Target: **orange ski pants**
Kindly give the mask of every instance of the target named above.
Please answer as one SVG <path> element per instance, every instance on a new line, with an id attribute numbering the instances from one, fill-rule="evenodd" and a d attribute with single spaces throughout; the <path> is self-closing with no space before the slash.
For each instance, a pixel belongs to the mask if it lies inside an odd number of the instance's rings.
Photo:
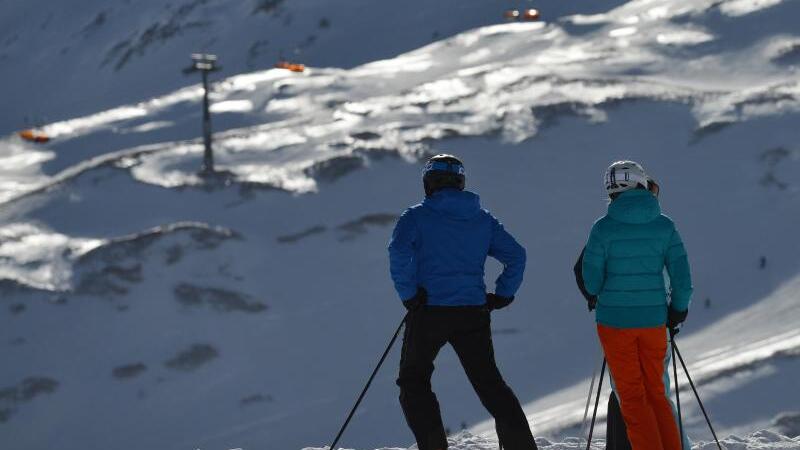
<path id="1" fill-rule="evenodd" d="M 646 328 L 615 328 L 598 324 L 598 332 L 608 365 L 616 386 L 622 414 L 627 428 L 627 433 L 633 450 L 681 450 L 680 434 L 669 401 L 665 395 L 664 374 L 664 360 L 667 349 L 666 333 L 664 327 Z"/>

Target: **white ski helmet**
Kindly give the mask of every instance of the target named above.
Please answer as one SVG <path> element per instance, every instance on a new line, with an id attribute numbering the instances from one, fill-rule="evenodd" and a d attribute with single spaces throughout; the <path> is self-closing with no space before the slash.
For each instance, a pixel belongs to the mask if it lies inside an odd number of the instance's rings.
<path id="1" fill-rule="evenodd" d="M 644 169 L 639 163 L 632 161 L 617 161 L 610 165 L 605 173 L 604 180 L 605 187 L 609 195 L 637 188 L 641 184 L 644 188 L 648 188 L 648 181 L 650 180 Z"/>

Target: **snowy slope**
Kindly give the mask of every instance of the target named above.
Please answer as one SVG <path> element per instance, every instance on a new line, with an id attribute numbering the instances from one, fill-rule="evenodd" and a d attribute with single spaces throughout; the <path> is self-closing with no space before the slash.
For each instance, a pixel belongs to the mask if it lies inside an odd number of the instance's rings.
<path id="1" fill-rule="evenodd" d="M 690 348 L 692 353 L 686 355 L 688 367 L 694 381 L 703 393 L 703 401 L 712 412 L 717 426 L 726 430 L 744 432 L 752 431 L 754 425 L 761 427 L 771 426 L 777 409 L 795 410 L 799 399 L 794 395 L 788 395 L 800 369 L 800 332 L 796 325 L 800 319 L 800 309 L 797 304 L 800 293 L 800 277 L 796 277 L 769 296 L 747 308 L 726 317 L 684 339 L 679 335 L 677 341 L 679 348 Z M 583 380 L 574 386 L 553 393 L 526 406 L 532 425 L 546 435 L 570 435 L 581 429 L 589 380 Z M 711 439 L 706 423 L 694 399 L 682 369 L 679 370 L 679 377 L 684 405 L 684 424 L 689 436 Z M 478 434 L 494 436 L 494 427 L 491 420 L 472 428 Z M 605 407 L 598 412 L 602 422 L 605 415 Z M 741 403 L 753 401 L 748 408 L 742 408 Z M 603 389 L 607 395 L 610 387 L 607 382 Z M 606 405 L 606 396 L 602 396 L 601 404 Z M 753 324 L 771 324 L 767 328 Z"/>
<path id="2" fill-rule="evenodd" d="M 689 104 L 695 117 L 697 137 L 738 121 L 797 111 L 799 94 L 795 66 L 783 64 L 781 49 L 792 47 L 797 38 L 786 34 L 793 28 L 778 21 L 767 37 L 754 32 L 750 40 L 716 50 L 737 28 L 730 21 L 751 21 L 790 16 L 798 11 L 795 1 L 717 23 L 711 19 L 729 10 L 710 2 L 662 2 L 669 6 L 631 3 L 608 14 L 569 19 L 583 33 L 575 35 L 554 24 L 534 23 L 504 24 L 473 30 L 390 60 L 375 62 L 347 71 L 339 69 L 314 69 L 302 75 L 273 70 L 234 77 L 218 83 L 216 94 L 219 166 L 234 173 L 238 181 L 256 182 L 298 192 L 314 190 L 318 167 L 343 158 L 345 166 L 357 164 L 359 151 L 384 150 L 412 157 L 423 150 L 427 140 L 495 133 L 514 143 L 534 136 L 548 118 L 563 111 L 601 122 L 604 114 L 598 107 L 626 100 L 659 100 Z M 198 142 L 185 140 L 196 135 L 197 106 L 202 93 L 195 85 L 157 99 L 43 127 L 44 132 L 58 140 L 53 147 L 58 156 L 43 166 L 46 172 L 55 173 L 80 161 L 117 148 L 95 144 L 114 135 L 112 146 L 128 146 L 132 154 L 148 153 L 132 170 L 137 179 L 170 187 L 198 182 L 193 165 L 202 149 Z M 168 136 L 181 141 L 163 141 Z"/>
<path id="3" fill-rule="evenodd" d="M 229 178 L 210 183 L 195 176 L 200 161 L 198 87 L 192 85 L 149 101 L 43 126 L 55 139 L 47 146 L 35 146 L 10 135 L 0 140 L 0 271 L 3 306 L 0 345 L 11 364 L 0 373 L 0 447 L 47 448 L 55 442 L 69 448 L 296 448 L 328 442 L 403 313 L 387 277 L 385 246 L 397 213 L 421 198 L 420 161 L 428 152 L 453 151 L 466 160 L 470 186 L 528 249 L 531 263 L 517 303 L 493 316 L 498 361 L 518 396 L 528 402 L 536 436 L 559 436 L 574 428 L 597 352 L 593 327 L 571 279 L 571 267 L 593 220 L 605 210 L 600 177 L 607 163 L 625 156 L 642 161 L 663 186 L 662 205 L 680 226 L 694 267 L 697 297 L 680 347 L 720 416 L 720 431 L 743 435 L 766 426 L 781 411 L 797 410 L 796 398 L 778 395 L 798 372 L 793 344 L 798 295 L 800 202 L 798 85 L 792 57 L 798 2 L 634 1 L 605 14 L 577 16 L 556 23 L 495 25 L 471 30 L 393 58 L 347 69 L 313 68 L 301 75 L 271 70 L 229 78 L 215 85 L 214 100 L 217 159 Z M 368 448 L 411 443 L 395 398 L 396 351 L 380 374 L 341 445 Z M 442 354 L 434 380 L 448 426 L 454 431 L 465 425 L 479 433 L 486 417 L 449 349 Z M 690 409 L 692 438 L 707 439 L 695 411 Z M 738 398 L 750 408 L 732 408 Z"/>
<path id="4" fill-rule="evenodd" d="M 164 94 L 196 80 L 196 74 L 188 78 L 181 71 L 188 65 L 190 53 L 201 51 L 219 53 L 226 74 L 231 75 L 271 67 L 282 57 L 317 66 L 348 67 L 395 55 L 474 27 L 497 23 L 506 8 L 532 6 L 532 2 L 524 0 L 505 0 L 496 2 L 445 0 L 434 2 L 415 0 L 400 2 L 357 0 L 177 0 L 168 2 L 159 0 L 75 0 L 68 2 L 41 0 L 13 0 L 0 3 L 0 93 L 5 103 L 0 115 L 0 133 L 75 116 Z M 534 6 L 545 9 L 548 19 L 579 12 L 604 10 L 607 6 L 621 4 L 622 0 L 574 1 L 540 0 Z"/>

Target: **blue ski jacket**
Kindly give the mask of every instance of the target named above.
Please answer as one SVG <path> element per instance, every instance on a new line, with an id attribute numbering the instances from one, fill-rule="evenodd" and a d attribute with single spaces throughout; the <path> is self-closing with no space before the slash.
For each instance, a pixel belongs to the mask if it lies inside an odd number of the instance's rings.
<path id="1" fill-rule="evenodd" d="M 631 190 L 623 193 L 609 205 L 608 213 L 593 225 L 583 257 L 582 273 L 586 289 L 590 294 L 598 296 L 596 319 L 601 324 L 621 328 L 637 328 L 661 326 L 666 324 L 668 295 L 663 270 L 667 270 L 671 287 L 671 306 L 678 311 L 687 311 L 693 290 L 687 254 L 680 236 L 672 220 L 662 213 L 657 198 L 647 190 Z"/>
<path id="2" fill-rule="evenodd" d="M 514 296 L 522 282 L 526 259 L 525 249 L 506 231 L 501 223 L 487 211 L 480 207 L 479 196 L 471 192 L 452 189 L 443 189 L 426 198 L 423 202 L 406 210 L 397 221 L 389 247 L 391 277 L 401 300 L 407 300 L 414 296 L 419 286 L 427 289 L 429 305 L 450 306 L 482 305 L 486 303 L 486 287 L 484 281 L 484 266 L 488 255 L 503 263 L 504 269 L 496 281 L 496 294 L 505 297 Z"/>

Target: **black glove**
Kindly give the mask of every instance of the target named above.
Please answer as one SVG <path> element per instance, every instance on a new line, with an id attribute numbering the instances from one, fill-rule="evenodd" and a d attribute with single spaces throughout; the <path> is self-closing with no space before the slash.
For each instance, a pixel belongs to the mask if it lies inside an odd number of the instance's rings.
<path id="1" fill-rule="evenodd" d="M 686 320 L 688 313 L 688 309 L 685 311 L 678 311 L 674 309 L 670 306 L 668 309 L 668 315 L 667 326 L 669 329 L 672 336 L 676 335 L 680 330 L 678 326 Z"/>
<path id="2" fill-rule="evenodd" d="M 411 312 L 419 310 L 421 307 L 427 303 L 427 291 L 422 287 L 418 287 L 417 291 L 415 295 L 409 299 L 403 301 L 403 304 L 406 309 Z"/>
<path id="3" fill-rule="evenodd" d="M 587 299 L 587 303 L 588 309 L 590 312 L 596 309 L 596 307 L 598 299 L 596 295 L 590 295 Z"/>
<path id="4" fill-rule="evenodd" d="M 486 293 L 486 305 L 489 310 L 501 309 L 507 306 L 513 302 L 514 296 L 509 297 L 505 297 L 492 293 Z"/>

